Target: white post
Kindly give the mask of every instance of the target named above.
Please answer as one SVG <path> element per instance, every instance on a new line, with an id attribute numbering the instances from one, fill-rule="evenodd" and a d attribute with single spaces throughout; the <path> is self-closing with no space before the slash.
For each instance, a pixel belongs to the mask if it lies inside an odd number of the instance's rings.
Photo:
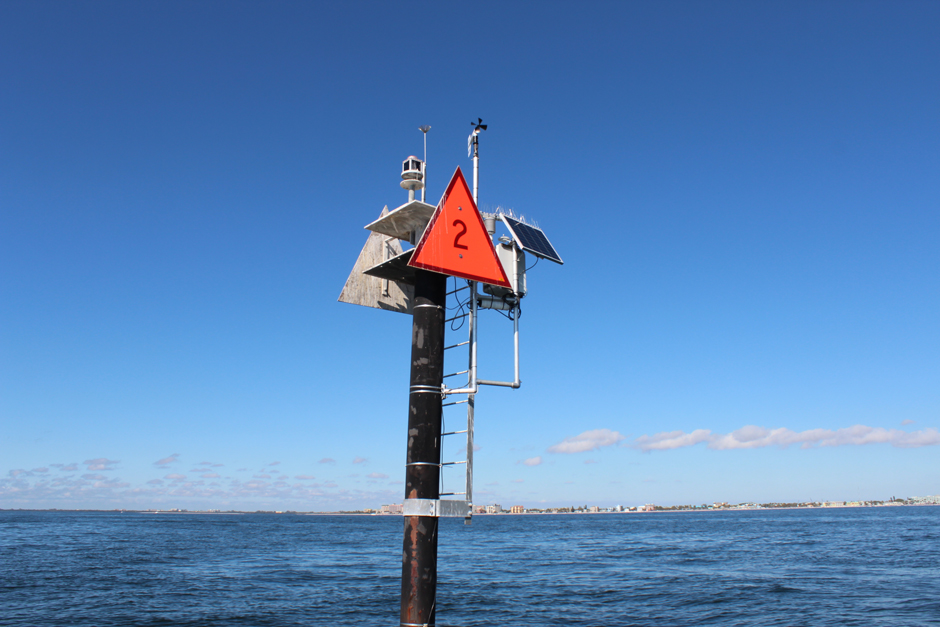
<path id="1" fill-rule="evenodd" d="M 431 125 L 424 125 L 418 128 L 424 134 L 424 154 L 423 177 L 424 188 L 422 188 L 421 201 L 425 202 L 427 186 L 427 132 L 431 129 Z"/>
<path id="2" fill-rule="evenodd" d="M 472 139 L 473 155 L 473 194 L 474 200 L 479 210 L 478 195 L 478 178 L 479 166 L 478 143 L 478 133 L 475 132 Z"/>

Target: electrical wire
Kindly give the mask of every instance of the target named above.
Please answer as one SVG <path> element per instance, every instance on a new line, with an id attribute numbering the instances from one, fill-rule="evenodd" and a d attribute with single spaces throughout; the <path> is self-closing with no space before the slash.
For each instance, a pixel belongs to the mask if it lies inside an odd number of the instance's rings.
<path id="1" fill-rule="evenodd" d="M 450 330 L 456 331 L 462 328 L 465 323 L 468 314 L 463 314 L 467 306 L 470 302 L 472 295 L 461 301 L 457 291 L 457 277 L 450 277 L 454 279 L 454 286 L 453 290 L 447 290 L 452 292 L 456 303 L 451 307 L 445 306 L 445 310 L 457 312 L 450 322 Z"/>

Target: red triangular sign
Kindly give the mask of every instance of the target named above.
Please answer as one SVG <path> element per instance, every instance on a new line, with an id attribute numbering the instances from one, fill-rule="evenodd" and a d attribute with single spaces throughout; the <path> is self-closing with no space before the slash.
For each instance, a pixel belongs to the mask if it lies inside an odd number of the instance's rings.
<path id="1" fill-rule="evenodd" d="M 463 175 L 459 167 L 454 174 L 408 264 L 411 266 L 479 282 L 511 288 L 510 284 Z"/>

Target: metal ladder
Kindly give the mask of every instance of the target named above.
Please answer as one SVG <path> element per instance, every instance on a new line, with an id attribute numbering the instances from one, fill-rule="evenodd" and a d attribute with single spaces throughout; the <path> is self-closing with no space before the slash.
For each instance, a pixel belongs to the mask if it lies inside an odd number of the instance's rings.
<path id="1" fill-rule="evenodd" d="M 466 346 L 468 347 L 467 369 L 450 373 L 444 375 L 446 389 L 447 379 L 467 374 L 467 385 L 453 392 L 444 394 L 442 405 L 443 411 L 444 430 L 442 434 L 442 458 L 445 450 L 444 445 L 448 436 L 466 435 L 466 455 L 464 460 L 442 461 L 440 472 L 440 486 L 445 487 L 445 469 L 454 466 L 464 465 L 465 469 L 464 491 L 441 491 L 441 516 L 464 516 L 466 524 L 470 524 L 473 506 L 473 459 L 474 437 L 474 414 L 475 392 L 462 390 L 469 390 L 473 377 L 475 341 L 476 304 L 471 297 L 467 310 L 458 310 L 457 314 L 445 320 L 445 324 L 451 324 L 460 319 L 468 320 L 468 335 L 466 340 L 445 347 L 445 353 Z M 459 305 L 461 292 L 470 290 L 471 296 L 475 294 L 476 286 L 472 281 L 463 286 L 447 292 L 448 297 L 453 295 Z M 467 406 L 465 428 L 460 415 L 457 411 L 446 412 L 447 407 L 458 409 L 464 404 Z M 447 425 L 456 423 L 459 427 L 448 430 Z M 444 499 L 444 497 L 460 496 L 464 499 Z M 465 397 L 459 399 L 453 397 Z"/>

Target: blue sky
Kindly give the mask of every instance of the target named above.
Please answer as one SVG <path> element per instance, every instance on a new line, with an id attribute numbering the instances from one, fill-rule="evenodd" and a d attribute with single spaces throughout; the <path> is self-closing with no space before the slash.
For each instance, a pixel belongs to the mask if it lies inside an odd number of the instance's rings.
<path id="1" fill-rule="evenodd" d="M 932 2 L 638 3 L 542 4 L 88 3 L 5 2 L 0 11 L 0 507 L 155 507 L 326 510 L 361 508 L 402 501 L 411 320 L 407 316 L 335 302 L 367 234 L 362 227 L 406 198 L 398 184 L 401 159 L 422 152 L 420 125 L 428 124 L 429 199 L 436 203 L 453 168 L 472 169 L 465 152 L 470 121 L 482 116 L 480 205 L 510 208 L 542 226 L 567 263 L 540 263 L 530 273 L 522 323 L 522 389 L 484 389 L 477 399 L 476 503 L 565 505 L 867 499 L 940 493 L 940 85 L 939 4 Z M 481 377 L 508 377 L 510 327 L 493 313 L 481 321 Z"/>

